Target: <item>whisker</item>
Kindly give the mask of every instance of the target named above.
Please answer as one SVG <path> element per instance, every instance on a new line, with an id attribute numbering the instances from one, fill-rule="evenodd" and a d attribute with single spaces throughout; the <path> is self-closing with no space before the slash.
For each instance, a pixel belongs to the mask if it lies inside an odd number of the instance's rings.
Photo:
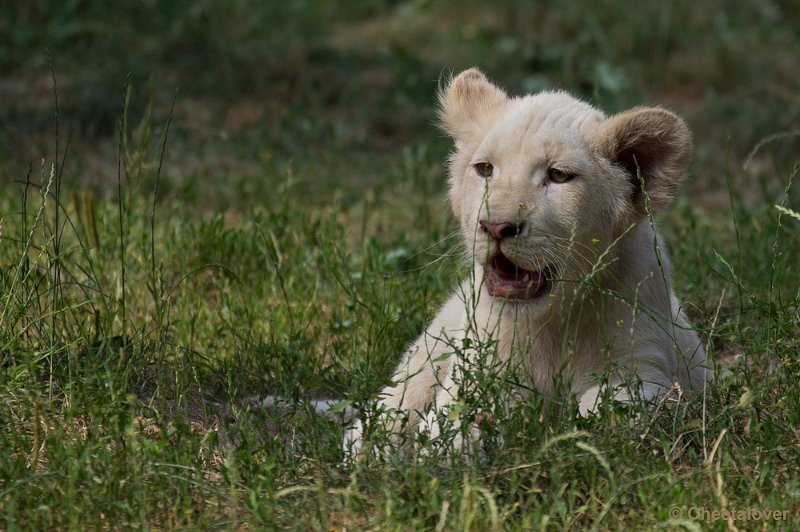
<path id="1" fill-rule="evenodd" d="M 457 230 L 443 236 L 439 239 L 426 247 L 416 252 L 409 256 L 409 258 L 413 258 L 424 253 L 426 253 L 440 244 L 450 239 L 461 236 Z"/>

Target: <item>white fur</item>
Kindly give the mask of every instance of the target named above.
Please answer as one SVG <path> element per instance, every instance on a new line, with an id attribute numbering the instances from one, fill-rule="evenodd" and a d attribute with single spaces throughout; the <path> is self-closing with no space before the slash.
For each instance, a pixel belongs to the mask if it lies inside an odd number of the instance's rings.
<path id="1" fill-rule="evenodd" d="M 553 92 L 510 98 L 473 68 L 459 75 L 442 91 L 440 116 L 444 130 L 453 137 L 455 148 L 450 160 L 450 198 L 474 272 L 454 293 L 425 331 L 408 350 L 390 385 L 380 393 L 381 420 L 389 431 L 415 430 L 438 436 L 437 412 L 458 400 L 459 373 L 477 352 L 472 346 L 496 340 L 495 360 L 519 363 L 535 389 L 549 397 L 558 378 L 565 379 L 583 414 L 595 409 L 602 391 L 598 376 L 607 375 L 616 399 L 656 402 L 678 386 L 684 391 L 701 391 L 708 376 L 705 353 L 696 333 L 691 328 L 672 289 L 670 266 L 665 250 L 651 228 L 649 214 L 667 205 L 684 176 L 692 152 L 689 131 L 676 115 L 659 108 L 639 108 L 611 117 L 565 93 Z M 479 220 L 525 224 L 518 236 L 501 241 L 500 250 L 518 266 L 535 272 L 556 265 L 559 274 L 548 295 L 532 300 L 505 300 L 488 294 L 484 268 L 497 242 L 480 230 Z M 359 421 L 345 435 L 345 449 L 358 451 L 362 446 L 363 428 Z M 548 168 L 567 169 L 576 176 L 565 184 L 548 181 Z M 474 164 L 489 161 L 494 169 L 489 179 L 477 174 Z M 632 374 L 641 381 L 636 390 L 621 385 Z M 641 191 L 637 166 L 645 187 Z"/>

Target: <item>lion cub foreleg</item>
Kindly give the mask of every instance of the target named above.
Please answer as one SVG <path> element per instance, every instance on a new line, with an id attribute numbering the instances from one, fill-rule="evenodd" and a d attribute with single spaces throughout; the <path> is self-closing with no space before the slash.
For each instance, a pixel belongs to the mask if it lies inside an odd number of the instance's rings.
<path id="1" fill-rule="evenodd" d="M 402 446 L 407 436 L 419 427 L 426 425 L 423 420 L 428 412 L 439 402 L 449 402 L 446 390 L 452 385 L 451 368 L 453 356 L 448 350 L 447 344 L 442 341 L 431 342 L 426 331 L 409 350 L 403 362 L 392 378 L 393 384 L 382 390 L 372 418 L 368 426 L 372 433 L 384 433 L 395 446 Z M 366 437 L 364 421 L 359 419 L 346 431 L 343 445 L 346 456 L 353 456 L 361 452 Z"/>
<path id="2" fill-rule="evenodd" d="M 455 294 L 445 305 L 427 329 L 408 350 L 392 379 L 393 384 L 382 390 L 370 427 L 373 432 L 383 431 L 395 445 L 402 445 L 407 437 L 417 430 L 431 431 L 435 417 L 429 413 L 452 404 L 455 395 L 453 373 L 457 361 L 456 350 L 462 342 L 460 338 L 464 333 L 464 301 Z M 346 431 L 343 446 L 347 456 L 352 456 L 362 449 L 366 428 L 362 420 L 358 420 Z M 440 432 L 438 427 L 432 429 L 437 436 Z"/>

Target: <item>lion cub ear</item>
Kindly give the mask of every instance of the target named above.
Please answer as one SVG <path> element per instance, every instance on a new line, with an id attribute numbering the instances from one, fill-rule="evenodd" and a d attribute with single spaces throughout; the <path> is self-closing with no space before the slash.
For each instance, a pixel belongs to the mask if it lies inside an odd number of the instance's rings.
<path id="1" fill-rule="evenodd" d="M 603 125 L 600 136 L 601 150 L 606 157 L 625 172 L 630 185 L 633 204 L 638 212 L 645 214 L 645 199 L 642 193 L 642 181 L 649 200 L 650 208 L 654 211 L 664 208 L 670 203 L 684 177 L 690 161 L 692 152 L 691 134 L 685 122 L 672 112 L 659 108 L 635 108 L 608 118 Z"/>
<path id="2" fill-rule="evenodd" d="M 463 142 L 481 131 L 491 118 L 494 110 L 509 99 L 506 93 L 494 85 L 476 68 L 471 68 L 461 73 L 450 81 L 439 93 L 439 117 L 442 129 L 455 140 Z"/>

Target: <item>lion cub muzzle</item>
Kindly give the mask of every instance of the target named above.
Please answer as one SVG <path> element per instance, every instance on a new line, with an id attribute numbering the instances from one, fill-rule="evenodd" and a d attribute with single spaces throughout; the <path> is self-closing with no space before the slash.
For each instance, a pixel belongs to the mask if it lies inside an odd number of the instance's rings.
<path id="1" fill-rule="evenodd" d="M 524 223 L 498 222 L 493 223 L 485 220 L 480 220 L 479 224 L 482 231 L 490 236 L 494 242 L 494 249 L 485 265 L 487 290 L 491 296 L 511 300 L 526 300 L 538 298 L 548 292 L 552 278 L 552 271 L 549 267 L 541 271 L 534 271 L 523 268 L 501 250 L 501 243 L 507 239 L 515 238 L 523 231 Z"/>

